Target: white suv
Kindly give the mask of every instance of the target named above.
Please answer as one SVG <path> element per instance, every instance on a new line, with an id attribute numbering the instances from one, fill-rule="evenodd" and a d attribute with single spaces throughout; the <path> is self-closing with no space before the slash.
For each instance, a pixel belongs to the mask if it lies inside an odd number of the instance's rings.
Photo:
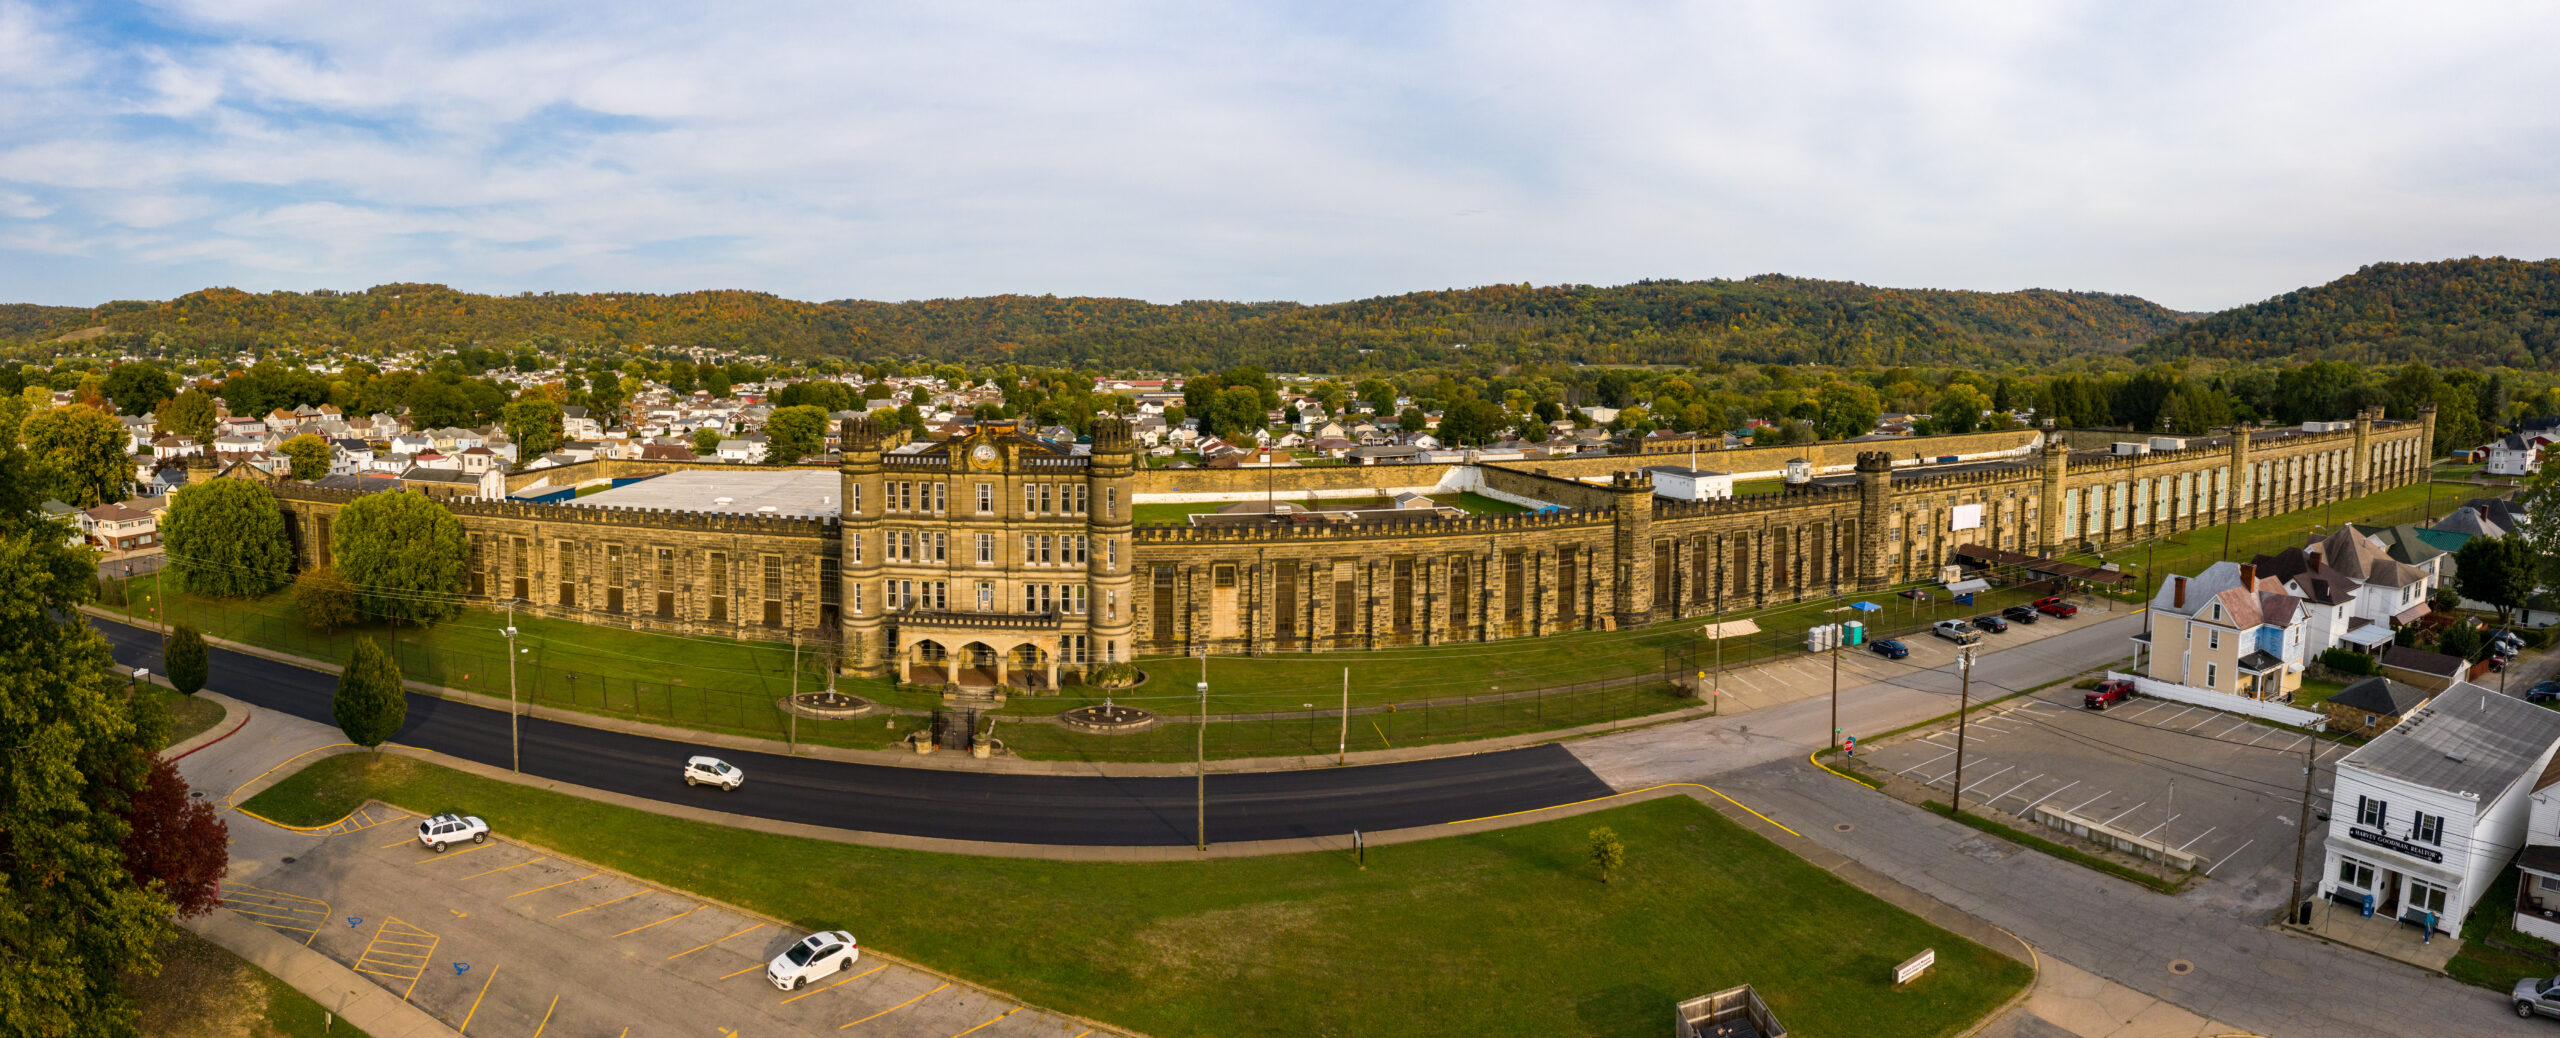
<path id="1" fill-rule="evenodd" d="M 719 759 L 706 756 L 695 756 L 688 759 L 684 768 L 684 779 L 688 785 L 710 785 L 733 791 L 743 783 L 743 771 Z"/>
<path id="2" fill-rule="evenodd" d="M 858 943 L 849 932 L 839 930 L 814 933 L 793 945 L 768 963 L 767 979 L 779 989 L 787 991 L 802 987 L 813 977 L 850 969 L 859 958 Z"/>
<path id="3" fill-rule="evenodd" d="M 420 823 L 417 834 L 420 843 L 442 854 L 448 845 L 466 840 L 475 843 L 485 843 L 489 834 L 489 826 L 480 817 L 445 814 L 426 818 Z"/>

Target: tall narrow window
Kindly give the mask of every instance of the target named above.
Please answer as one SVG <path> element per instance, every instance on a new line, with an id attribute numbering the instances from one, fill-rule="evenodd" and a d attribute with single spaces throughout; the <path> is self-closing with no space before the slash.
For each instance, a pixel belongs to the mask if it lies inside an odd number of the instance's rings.
<path id="1" fill-rule="evenodd" d="M 708 597 L 709 620 L 713 623 L 727 623 L 729 618 L 728 609 L 729 584 L 728 555 L 724 552 L 713 552 L 709 554 Z"/>
<path id="2" fill-rule="evenodd" d="M 1082 515 L 1088 513 L 1088 486 L 1080 483 L 1073 486 L 1074 505 L 1073 510 L 1075 514 Z"/>
<path id="3" fill-rule="evenodd" d="M 322 515 L 318 519 L 317 553 L 322 567 L 332 566 L 331 537 L 332 516 Z"/>
<path id="4" fill-rule="evenodd" d="M 1414 613 L 1412 600 L 1413 562 L 1408 557 L 1394 560 L 1392 568 L 1392 620 L 1395 632 L 1410 633 L 1413 628 Z"/>
<path id="5" fill-rule="evenodd" d="M 762 558 L 762 623 L 769 628 L 777 628 L 783 625 L 783 565 L 779 556 L 767 555 Z"/>
<path id="6" fill-rule="evenodd" d="M 990 564 L 994 562 L 994 534 L 981 533 L 976 535 L 977 557 L 977 562 L 981 564 Z"/>
<path id="7" fill-rule="evenodd" d="M 1523 554 L 1518 551 L 1511 551 L 1504 558 L 1503 590 L 1504 614 L 1505 621 L 1516 622 L 1521 618 L 1525 597 L 1525 562 Z"/>
<path id="8" fill-rule="evenodd" d="M 618 615 L 624 612 L 624 562 L 622 546 L 617 544 L 606 545 L 607 612 Z"/>
<path id="9" fill-rule="evenodd" d="M 832 630 L 840 624 L 842 599 L 840 568 L 837 560 L 821 556 L 819 560 L 819 586 L 820 626 Z"/>
<path id="10" fill-rule="evenodd" d="M 1358 631 L 1358 614 L 1356 588 L 1356 571 L 1349 563 L 1336 563 L 1334 577 L 1334 631 L 1336 635 L 1349 635 Z"/>
<path id="11" fill-rule="evenodd" d="M 1298 600 L 1299 567 L 1297 561 L 1283 560 L 1275 564 L 1274 591 L 1275 605 L 1273 619 L 1276 637 L 1284 641 L 1292 639 L 1297 635 L 1296 619 Z"/>
<path id="12" fill-rule="evenodd" d="M 1104 498 L 1106 506 L 1105 513 L 1106 518 L 1116 518 L 1116 509 L 1117 487 L 1105 487 Z"/>
<path id="13" fill-rule="evenodd" d="M 675 573 L 674 550 L 660 547 L 656 552 L 656 564 L 653 585 L 656 596 L 656 615 L 661 619 L 672 619 L 674 615 L 675 589 Z"/>
<path id="14" fill-rule="evenodd" d="M 1151 614 L 1153 639 L 1160 648 L 1173 642 L 1175 635 L 1174 603 L 1175 599 L 1175 574 L 1172 566 L 1155 566 L 1152 576 Z"/>
<path id="15" fill-rule="evenodd" d="M 1566 548 L 1559 553 L 1557 585 L 1557 617 L 1560 623 L 1569 626 L 1577 620 L 1577 612 L 1579 553 L 1575 548 Z"/>
<path id="16" fill-rule="evenodd" d="M 1456 556 L 1449 560 L 1450 575 L 1449 612 L 1453 632 L 1462 631 L 1470 622 L 1473 597 L 1470 581 L 1470 559 L 1465 556 Z"/>
<path id="17" fill-rule="evenodd" d="M 1673 604 L 1674 586 L 1673 557 L 1671 545 L 1666 541 L 1657 541 L 1654 545 L 1652 565 L 1653 571 L 1653 606 L 1658 609 L 1669 609 Z"/>
<path id="18" fill-rule="evenodd" d="M 989 483 L 976 483 L 977 513 L 986 514 L 993 512 L 993 485 Z"/>
<path id="19" fill-rule="evenodd" d="M 1055 514 L 1056 510 L 1053 496 L 1054 484 L 1044 483 L 1038 485 L 1040 490 L 1040 511 L 1045 514 Z"/>
<path id="20" fill-rule="evenodd" d="M 476 533 L 470 536 L 469 573 L 468 585 L 470 594 L 474 596 L 482 596 L 486 594 L 486 563 L 484 555 L 484 536 Z"/>

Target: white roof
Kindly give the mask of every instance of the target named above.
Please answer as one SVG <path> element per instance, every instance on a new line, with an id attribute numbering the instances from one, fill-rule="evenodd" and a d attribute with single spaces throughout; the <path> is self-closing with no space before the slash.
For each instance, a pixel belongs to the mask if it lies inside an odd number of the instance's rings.
<path id="1" fill-rule="evenodd" d="M 807 518 L 840 515 L 840 481 L 836 471 L 812 469 L 758 470 L 688 469 L 669 473 L 563 503 L 576 507 L 665 509 L 669 510 Z"/>

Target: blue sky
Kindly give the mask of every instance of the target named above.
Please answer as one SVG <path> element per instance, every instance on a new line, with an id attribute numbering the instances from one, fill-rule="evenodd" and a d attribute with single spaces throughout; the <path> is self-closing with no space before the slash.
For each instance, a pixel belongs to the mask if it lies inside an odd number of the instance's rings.
<path id="1" fill-rule="evenodd" d="M 432 281 L 488 292 L 751 288 L 803 299 L 899 299 L 1006 292 L 1325 301 L 1454 286 L 1794 274 L 1898 286 L 2129 291 L 2184 310 L 2236 306 L 2385 260 L 2560 255 L 2560 5 L 2320 4 L 1226 4 L 359 4 L 275 1 L 0 3 L 0 301 L 90 304 L 226 285 L 261 291 Z"/>

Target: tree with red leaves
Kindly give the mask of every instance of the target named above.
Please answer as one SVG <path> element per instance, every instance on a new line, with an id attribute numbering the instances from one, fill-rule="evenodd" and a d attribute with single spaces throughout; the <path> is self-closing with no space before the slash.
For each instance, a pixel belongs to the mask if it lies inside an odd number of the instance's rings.
<path id="1" fill-rule="evenodd" d="M 181 918 L 205 914 L 215 906 L 220 882 L 228 867 L 227 827 L 207 804 L 190 798 L 188 783 L 168 761 L 156 759 L 143 789 L 133 799 L 128 810 L 129 833 L 122 847 L 127 868 L 137 883 L 147 887 L 156 882 Z"/>

